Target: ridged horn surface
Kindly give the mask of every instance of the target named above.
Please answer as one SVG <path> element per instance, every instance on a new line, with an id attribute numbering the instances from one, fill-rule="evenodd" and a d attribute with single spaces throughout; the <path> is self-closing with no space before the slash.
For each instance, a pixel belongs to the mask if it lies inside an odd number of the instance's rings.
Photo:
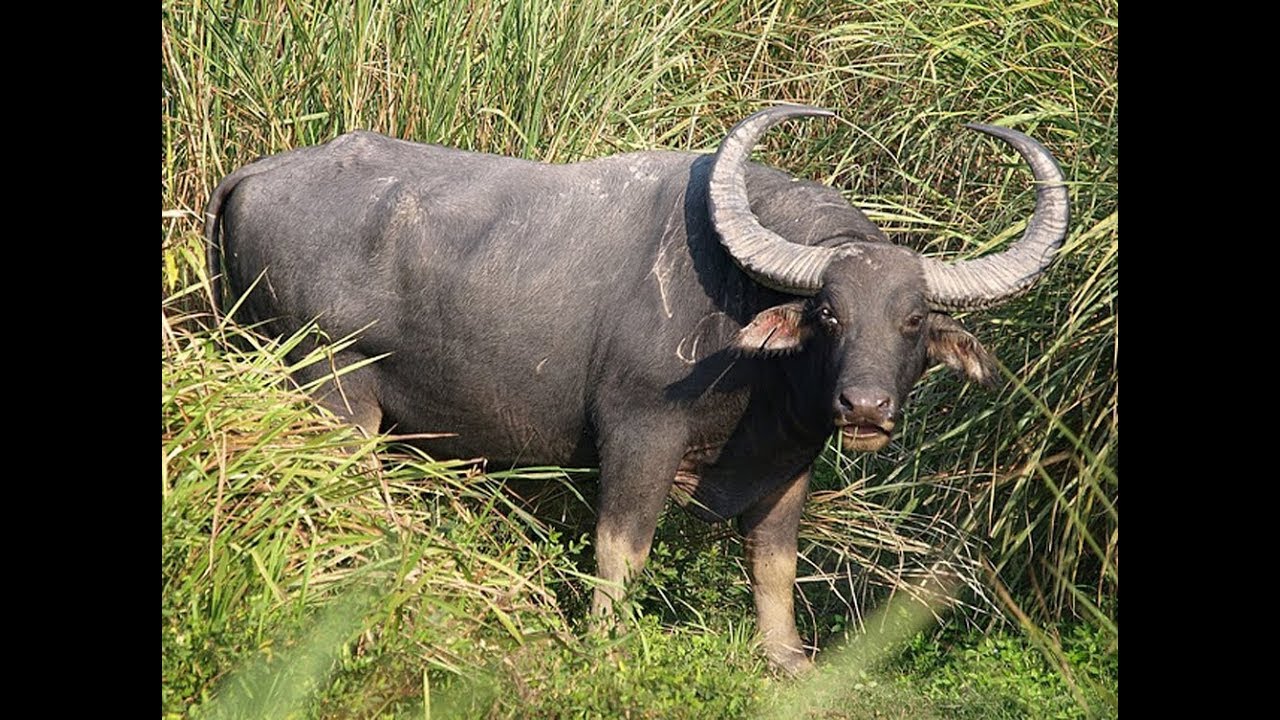
<path id="1" fill-rule="evenodd" d="M 1051 153 L 1038 142 L 1015 130 L 980 124 L 971 124 L 964 126 L 998 138 L 1015 148 L 1029 165 L 1038 184 L 1035 209 L 1021 238 L 1001 253 L 976 259 L 949 263 L 922 257 L 927 290 L 927 301 L 933 309 L 943 311 L 970 310 L 991 307 L 1028 291 L 1050 263 L 1066 235 L 1069 221 L 1069 198 L 1062 171 Z"/>
<path id="2" fill-rule="evenodd" d="M 713 161 L 708 186 L 708 195 L 711 218 L 723 245 L 742 270 L 762 284 L 787 293 L 810 296 L 820 291 L 823 274 L 836 254 L 835 249 L 795 244 L 762 226 L 751 210 L 746 189 L 745 172 L 752 150 L 769 128 L 786 119 L 800 117 L 834 117 L 831 111 L 807 106 L 781 105 L 762 110 L 746 118 L 733 127 L 722 141 Z"/>

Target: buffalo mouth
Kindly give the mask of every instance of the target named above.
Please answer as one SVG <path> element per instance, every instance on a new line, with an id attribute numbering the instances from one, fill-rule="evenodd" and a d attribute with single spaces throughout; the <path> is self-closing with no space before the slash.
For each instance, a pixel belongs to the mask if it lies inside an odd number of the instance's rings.
<path id="1" fill-rule="evenodd" d="M 892 426 L 886 427 L 876 425 L 851 423 L 844 425 L 840 428 L 843 448 L 860 452 L 867 452 L 878 451 L 887 445 L 891 438 Z"/>

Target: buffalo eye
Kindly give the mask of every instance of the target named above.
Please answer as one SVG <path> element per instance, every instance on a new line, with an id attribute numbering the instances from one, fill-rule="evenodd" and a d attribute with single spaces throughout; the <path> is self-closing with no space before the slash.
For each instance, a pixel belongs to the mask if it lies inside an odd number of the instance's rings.
<path id="1" fill-rule="evenodd" d="M 919 331 L 924 323 L 925 315 L 921 313 L 913 313 L 906 318 L 903 326 L 905 331 L 913 334 Z"/>
<path id="2" fill-rule="evenodd" d="M 824 326 L 831 330 L 835 329 L 839 326 L 839 322 L 830 308 L 826 306 L 822 306 L 819 310 L 819 316 L 820 320 Z"/>

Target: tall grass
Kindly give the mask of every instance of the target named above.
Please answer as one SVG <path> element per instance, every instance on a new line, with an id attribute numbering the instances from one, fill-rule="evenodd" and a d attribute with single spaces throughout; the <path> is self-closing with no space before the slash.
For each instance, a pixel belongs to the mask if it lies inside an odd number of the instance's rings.
<path id="1" fill-rule="evenodd" d="M 163 432 L 163 627 L 166 704 L 207 694 L 218 674 L 252 656 L 269 668 L 277 654 L 325 654 L 365 636 L 389 655 L 407 652 L 429 665 L 457 671 L 455 655 L 479 634 L 497 632 L 521 643 L 529 633 L 568 634 L 552 588 L 570 564 L 551 562 L 565 552 L 537 519 L 507 504 L 498 479 L 476 474 L 465 465 L 390 454 L 384 464 L 373 459 L 381 443 L 316 412 L 314 406 L 286 381 L 284 353 L 303 336 L 265 343 L 226 324 L 211 332 L 177 311 L 164 317 Z M 250 672 L 244 708 L 252 717 L 282 701 L 279 693 L 251 687 L 268 674 Z M 402 636 L 396 629 L 406 619 L 426 614 L 433 620 Z M 289 650 L 301 638 L 318 633 L 324 641 Z M 510 620 L 528 607 L 536 626 Z M 314 353 L 299 364 L 328 361 L 323 353 Z M 315 683 L 310 673 L 301 672 L 298 683 Z M 248 349 L 236 349 L 228 340 L 243 340 Z"/>
<path id="2" fill-rule="evenodd" d="M 199 216 L 216 181 L 246 161 L 363 127 L 414 140 L 557 162 L 637 149 L 711 149 L 731 123 L 767 102 L 802 102 L 835 109 L 839 123 L 793 123 L 769 134 L 760 159 L 839 188 L 901 243 L 947 258 L 981 254 L 1017 236 L 1033 202 L 1029 175 L 1010 151 L 959 126 L 966 121 L 993 122 L 1027 131 L 1055 151 L 1071 183 L 1073 223 L 1056 265 L 1031 295 L 964 320 L 1004 364 L 1005 382 L 994 394 L 961 385 L 944 372 L 930 373 L 914 393 L 900 440 L 874 457 L 825 454 L 802 532 L 801 622 L 807 638 L 824 643 L 863 622 L 886 590 L 924 592 L 944 580 L 968 623 L 1013 618 L 1070 678 L 1053 623 L 1083 617 L 1118 643 L 1118 31 L 1116 2 L 1052 1 L 1012 4 L 713 0 L 631 3 L 506 0 L 322 3 L 305 0 L 210 2 L 171 0 L 162 4 L 162 203 L 165 708 L 197 713 L 203 697 L 261 711 L 261 698 L 292 697 L 254 684 L 253 671 L 229 672 L 251 657 L 271 668 L 317 633 L 342 637 L 338 668 L 314 710 L 356 686 L 369 698 L 422 697 L 421 656 L 446 707 L 450 678 L 466 677 L 498 647 L 518 664 L 530 637 L 572 649 L 555 662 L 587 679 L 590 656 L 572 629 L 588 591 L 582 535 L 590 529 L 590 483 L 557 484 L 556 498 L 532 505 L 509 491 L 514 481 L 415 456 L 372 463 L 384 440 L 362 438 L 322 417 L 285 381 L 283 354 L 290 340 L 252 340 L 233 324 L 208 321 Z M 654 614 L 731 638 L 704 649 L 707 657 L 738 653 L 750 640 L 736 620 L 750 614 L 733 534 L 669 515 L 660 529 L 648 608 Z M 488 671 L 551 687 L 559 676 L 524 666 Z M 345 624 L 324 613 L 339 597 L 354 603 Z M 735 667 L 754 672 L 748 652 Z M 733 685 L 747 699 L 759 688 Z"/>

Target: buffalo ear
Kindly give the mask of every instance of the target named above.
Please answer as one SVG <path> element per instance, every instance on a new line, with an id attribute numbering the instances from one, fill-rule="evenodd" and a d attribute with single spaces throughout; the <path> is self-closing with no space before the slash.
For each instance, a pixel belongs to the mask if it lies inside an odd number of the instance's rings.
<path id="1" fill-rule="evenodd" d="M 749 324 L 738 332 L 732 343 L 733 347 L 747 354 L 785 353 L 799 349 L 812 333 L 812 328 L 804 319 L 804 301 L 796 301 L 766 309 L 756 314 Z"/>
<path id="2" fill-rule="evenodd" d="M 967 331 L 960 323 L 947 315 L 939 313 L 930 313 L 928 320 L 927 351 L 931 362 L 941 363 L 959 372 L 969 380 L 990 388 L 994 387 L 998 372 L 995 360 L 972 334 Z"/>

